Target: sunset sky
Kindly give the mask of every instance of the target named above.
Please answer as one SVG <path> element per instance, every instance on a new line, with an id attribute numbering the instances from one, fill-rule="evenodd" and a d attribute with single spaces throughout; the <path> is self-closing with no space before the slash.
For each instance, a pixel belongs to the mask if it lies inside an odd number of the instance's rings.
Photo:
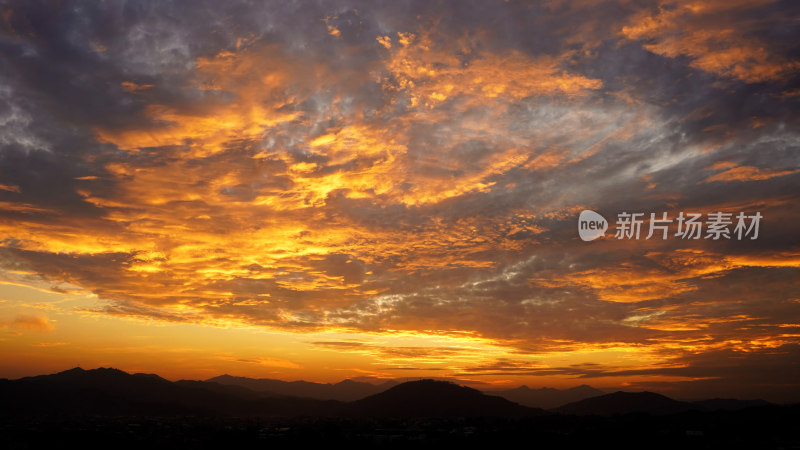
<path id="1" fill-rule="evenodd" d="M 798 1 L 718 0 L 645 2 L 588 0 L 506 1 L 41 2 L 0 0 L 0 377 L 11 378 L 98 366 L 202 380 L 220 374 L 326 382 L 352 378 L 444 377 L 482 388 L 590 385 L 605 389 L 653 390 L 677 397 L 758 397 L 776 401 L 800 401 L 800 8 Z M 681 213 L 711 213 L 740 213 L 762 215 L 758 238 L 681 239 L 672 223 L 668 238 L 646 238 L 651 213 L 675 218 Z M 584 242 L 578 236 L 578 215 L 588 208 L 611 222 L 605 238 Z M 614 237 L 614 221 L 622 212 L 645 213 L 639 240 Z"/>

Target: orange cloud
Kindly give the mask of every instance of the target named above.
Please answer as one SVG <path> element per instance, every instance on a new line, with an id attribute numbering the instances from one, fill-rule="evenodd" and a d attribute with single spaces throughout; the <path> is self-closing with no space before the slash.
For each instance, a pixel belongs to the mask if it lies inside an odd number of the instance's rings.
<path id="1" fill-rule="evenodd" d="M 625 303 L 635 303 L 658 299 L 664 299 L 696 290 L 696 279 L 718 277 L 731 270 L 747 267 L 800 267 L 797 255 L 792 253 L 780 253 L 744 256 L 734 255 L 726 255 L 703 250 L 681 249 L 666 253 L 658 252 L 650 252 L 645 256 L 657 264 L 645 269 L 640 264 L 624 263 L 610 267 L 594 269 L 566 274 L 560 277 L 532 278 L 530 281 L 541 286 L 554 287 L 580 286 L 592 290 L 602 301 Z"/>
<path id="2" fill-rule="evenodd" d="M 55 326 L 50 322 L 46 316 L 36 315 L 30 315 L 20 314 L 22 315 L 17 315 L 13 321 L 6 322 L 6 326 L 17 330 L 37 332 L 49 332 L 55 329 Z"/>
<path id="3" fill-rule="evenodd" d="M 130 81 L 126 81 L 121 83 L 121 87 L 122 87 L 124 91 L 131 93 L 135 93 L 139 91 L 146 90 L 155 86 L 151 84 L 138 84 Z"/>
<path id="4" fill-rule="evenodd" d="M 284 359 L 278 358 L 264 357 L 244 358 L 236 357 L 226 354 L 224 355 L 216 355 L 217 358 L 221 360 L 241 363 L 252 364 L 268 367 L 282 368 L 287 369 L 300 369 L 302 366 L 294 362 Z"/>
<path id="5" fill-rule="evenodd" d="M 584 95 L 592 90 L 602 87 L 602 81 L 570 73 L 560 67 L 561 62 L 558 58 L 546 57 L 534 58 L 516 51 L 500 54 L 474 52 L 462 42 L 460 48 L 450 48 L 434 43 L 434 36 L 426 32 L 418 34 L 398 32 L 397 45 L 392 46 L 392 39 L 388 36 L 378 37 L 378 41 L 390 52 L 390 60 L 386 66 L 392 75 L 383 82 L 387 89 L 394 89 L 407 93 L 412 106 L 425 106 L 431 108 L 448 100 L 466 96 L 476 103 L 493 99 L 518 100 L 525 97 L 557 94 L 569 97 Z M 461 59 L 455 50 L 470 54 L 469 63 Z"/>
<path id="6" fill-rule="evenodd" d="M 718 181 L 725 182 L 730 182 L 737 181 L 741 182 L 765 180 L 797 173 L 799 170 L 786 170 L 764 169 L 752 166 L 737 166 L 733 167 L 728 163 L 717 163 L 707 170 L 714 170 L 725 169 L 721 172 L 717 173 L 702 182 L 706 183 Z"/>
<path id="7" fill-rule="evenodd" d="M 70 344 L 67 342 L 41 342 L 39 343 L 31 344 L 32 346 L 37 347 L 49 348 L 52 347 L 59 347 L 64 346 Z"/>
<path id="8" fill-rule="evenodd" d="M 800 63 L 770 51 L 767 44 L 746 33 L 757 28 L 757 19 L 750 17 L 751 12 L 772 0 L 749 1 L 704 0 L 686 2 L 680 1 L 661 1 L 657 13 L 645 10 L 633 16 L 621 30 L 621 34 L 628 39 L 645 41 L 644 48 L 654 53 L 672 58 L 685 55 L 691 59 L 691 66 L 704 71 L 750 83 L 781 80 L 789 76 L 800 67 Z"/>
<path id="9" fill-rule="evenodd" d="M 212 96 L 214 92 L 225 91 L 236 93 L 235 99 L 204 102 L 203 106 L 178 109 L 164 105 L 154 104 L 148 106 L 146 114 L 152 122 L 144 128 L 125 129 L 95 129 L 100 141 L 116 144 L 119 148 L 134 151 L 142 147 L 182 146 L 187 145 L 196 156 L 207 156 L 224 150 L 225 143 L 235 139 L 258 137 L 267 127 L 296 118 L 296 114 L 277 111 L 292 99 L 281 91 L 298 66 L 293 66 L 275 47 L 262 47 L 254 49 L 249 47 L 237 52 L 223 51 L 211 58 L 199 58 L 196 62 L 196 74 L 195 85 L 186 87 L 208 92 Z M 131 93 L 151 87 L 124 81 L 123 88 Z"/>

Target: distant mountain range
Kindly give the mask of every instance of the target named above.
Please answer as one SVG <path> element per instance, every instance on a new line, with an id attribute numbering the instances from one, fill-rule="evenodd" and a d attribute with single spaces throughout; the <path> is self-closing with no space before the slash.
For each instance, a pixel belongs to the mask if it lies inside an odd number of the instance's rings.
<path id="1" fill-rule="evenodd" d="M 442 381 L 426 380 L 403 383 L 356 401 L 347 402 L 296 397 L 254 390 L 238 385 L 228 385 L 210 381 L 194 381 L 184 380 L 171 382 L 153 374 L 129 374 L 116 369 L 104 368 L 89 370 L 75 368 L 60 373 L 12 380 L 0 380 L 0 416 L 31 416 L 86 415 L 119 416 L 129 415 L 162 416 L 191 415 L 195 416 L 266 417 L 294 417 L 303 416 L 326 417 L 462 417 L 481 416 L 516 417 L 539 414 L 543 411 L 525 407 L 499 397 L 490 396 L 473 389 Z M 327 391 L 326 395 L 356 395 L 355 391 L 367 389 L 361 383 L 349 382 L 329 386 L 339 386 L 340 391 Z M 294 388 L 323 389 L 311 383 L 300 384 L 286 383 Z M 231 381 L 231 377 L 222 380 Z"/>
<path id="2" fill-rule="evenodd" d="M 237 386 L 274 396 L 290 396 L 311 398 L 325 400 L 353 401 L 382 392 L 401 383 L 395 379 L 376 384 L 347 380 L 333 384 L 326 384 L 303 381 L 294 381 L 290 382 L 272 379 L 258 379 L 225 375 L 221 375 L 205 381 L 226 385 Z M 534 408 L 549 409 L 584 399 L 605 394 L 605 392 L 586 385 L 582 385 L 573 388 L 561 390 L 552 388 L 531 389 L 526 386 L 508 390 L 484 390 L 485 394 L 501 397 L 515 403 Z"/>
<path id="3" fill-rule="evenodd" d="M 294 381 L 290 382 L 272 379 L 258 379 L 232 376 L 225 374 L 205 381 L 224 385 L 239 386 L 253 391 L 260 392 L 274 396 L 289 396 L 310 398 L 324 400 L 353 401 L 385 391 L 400 383 L 396 381 L 388 381 L 377 385 L 369 383 L 347 380 L 333 384 L 326 384 L 303 381 Z"/>
<path id="4" fill-rule="evenodd" d="M 656 415 L 664 415 L 692 411 L 741 410 L 749 407 L 770 405 L 767 401 L 757 400 L 715 399 L 696 402 L 683 402 L 672 399 L 663 395 L 651 392 L 627 392 L 619 391 L 617 392 L 594 397 L 567 404 L 551 410 L 558 413 L 576 415 L 597 415 L 608 416 L 617 414 L 644 413 Z"/>
<path id="5" fill-rule="evenodd" d="M 519 404 L 531 407 L 549 409 L 568 404 L 569 403 L 606 394 L 605 392 L 587 385 L 583 385 L 563 390 L 545 387 L 536 389 L 532 389 L 524 385 L 514 389 L 497 391 L 485 391 L 489 394 L 502 397 Z"/>
<path id="6" fill-rule="evenodd" d="M 424 380 L 401 383 L 392 382 L 376 385 L 348 380 L 334 384 L 283 381 L 222 376 L 203 381 L 184 380 L 172 382 L 152 374 L 132 374 L 109 368 L 86 370 L 77 368 L 54 374 L 0 381 L 0 416 L 30 416 L 89 415 L 112 416 L 138 415 L 162 417 L 187 415 L 210 417 L 300 417 L 407 418 L 440 417 L 447 418 L 470 417 L 529 417 L 547 414 L 545 410 L 522 405 L 511 400 L 445 381 Z M 690 403 L 677 401 L 653 392 L 616 392 L 586 398 L 551 409 L 550 413 L 574 415 L 609 415 L 633 413 L 668 414 L 690 411 L 732 410 L 769 404 L 760 400 L 743 401 L 730 399 L 716 399 Z M 503 392 L 506 396 L 520 398 L 527 403 L 552 404 L 566 398 L 588 395 L 597 391 L 587 385 L 565 390 L 521 388 Z"/>
<path id="7" fill-rule="evenodd" d="M 113 368 L 102 368 L 90 370 L 75 368 L 60 373 L 24 378 L 16 380 L 0 380 L 0 415 L 59 415 L 63 414 L 172 416 L 177 415 L 228 416 L 295 416 L 314 411 L 321 415 L 333 414 L 339 406 L 337 402 L 310 399 L 270 396 L 237 386 L 228 386 L 209 382 L 184 380 L 172 382 L 153 374 L 130 374 Z"/>

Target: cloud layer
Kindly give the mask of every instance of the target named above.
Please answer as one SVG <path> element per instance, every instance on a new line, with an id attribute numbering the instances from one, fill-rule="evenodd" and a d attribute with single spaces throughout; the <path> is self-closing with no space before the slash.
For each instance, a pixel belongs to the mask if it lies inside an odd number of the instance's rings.
<path id="1" fill-rule="evenodd" d="M 297 331 L 464 333 L 491 340 L 524 356 L 590 349 L 627 348 L 646 351 L 649 359 L 624 367 L 528 367 L 529 359 L 452 367 L 470 375 L 543 371 L 581 377 L 655 374 L 693 379 L 726 377 L 736 368 L 719 360 L 795 354 L 800 336 L 799 142 L 798 7 L 792 2 L 574 2 L 314 2 L 252 4 L 235 2 L 110 2 L 69 6 L 44 2 L 6 2 L 0 9 L 0 244 L 4 277 L 73 284 L 100 297 L 92 313 L 227 326 L 250 325 Z M 585 208 L 613 218 L 621 212 L 761 213 L 764 217 L 757 240 L 579 240 L 576 217 Z M 414 347 L 391 349 L 328 342 L 313 345 L 408 359 L 426 353 Z M 459 352 L 440 349 L 434 359 L 441 360 Z M 780 392 L 798 392 L 796 382 Z"/>

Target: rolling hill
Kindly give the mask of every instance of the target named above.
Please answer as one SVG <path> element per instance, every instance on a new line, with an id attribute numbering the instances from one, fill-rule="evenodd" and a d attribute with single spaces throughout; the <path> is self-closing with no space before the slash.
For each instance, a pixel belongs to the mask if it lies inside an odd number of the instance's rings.
<path id="1" fill-rule="evenodd" d="M 531 416 L 544 413 L 544 411 L 519 405 L 501 397 L 491 396 L 474 389 L 443 381 L 427 380 L 420 380 L 403 383 L 378 394 L 348 404 L 344 410 L 346 415 L 366 417 L 393 417 L 397 418 L 426 417 L 468 417 L 483 416 L 514 417 Z"/>

